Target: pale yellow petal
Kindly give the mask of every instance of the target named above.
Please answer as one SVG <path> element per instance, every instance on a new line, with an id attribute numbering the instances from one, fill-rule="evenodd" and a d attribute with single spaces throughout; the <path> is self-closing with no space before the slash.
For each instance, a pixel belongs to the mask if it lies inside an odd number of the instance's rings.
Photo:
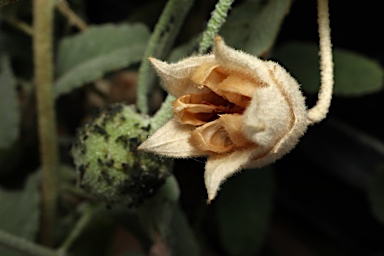
<path id="1" fill-rule="evenodd" d="M 212 92 L 206 93 L 185 95 L 180 97 L 175 101 L 173 103 L 173 109 L 175 117 L 182 123 L 197 126 L 202 125 L 210 121 L 216 116 L 216 112 L 220 107 L 229 104 L 226 100 L 216 94 Z"/>
<path id="2" fill-rule="evenodd" d="M 219 120 L 215 120 L 199 127 L 192 131 L 191 135 L 190 142 L 195 147 L 203 151 L 217 153 L 222 153 L 227 152 L 233 149 L 234 145 L 230 139 L 227 133 L 224 128 L 221 124 Z"/>
<path id="3" fill-rule="evenodd" d="M 155 153 L 155 154 L 178 158 L 185 158 L 205 155 L 202 151 L 197 149 L 189 143 L 190 134 L 194 127 L 189 125 L 183 125 L 178 122 L 174 119 L 171 119 L 170 121 L 160 128 L 151 136 L 138 147 L 139 150 Z"/>
<path id="4" fill-rule="evenodd" d="M 177 98 L 185 94 L 196 93 L 200 93 L 204 92 L 209 91 L 208 89 L 200 86 L 200 87 L 190 79 L 195 70 L 199 67 L 204 63 L 214 61 L 214 55 L 202 55 L 204 56 L 190 57 L 182 60 L 178 62 L 169 64 L 167 63 L 151 57 L 149 59 L 153 65 L 156 71 L 162 80 L 168 92 L 175 96 Z"/>
<path id="5" fill-rule="evenodd" d="M 205 183 L 208 195 L 208 203 L 213 200 L 216 196 L 218 192 L 220 185 L 229 177 L 246 166 L 249 161 L 252 157 L 253 149 L 247 149 L 249 150 L 235 151 L 229 154 L 219 154 L 209 157 L 206 164 L 205 171 Z"/>
<path id="6" fill-rule="evenodd" d="M 235 114 L 228 114 L 220 116 L 219 120 L 221 124 L 224 128 L 233 144 L 238 148 L 254 147 L 257 145 L 251 141 L 245 134 L 243 130 L 243 126 L 244 124 L 243 119 L 243 115 Z"/>
<path id="7" fill-rule="evenodd" d="M 224 74 L 218 73 L 216 68 L 219 66 L 214 60 L 208 62 L 202 63 L 199 67 L 195 69 L 191 77 L 191 80 L 197 84 L 202 85 L 206 85 L 208 76 L 209 77 L 214 78 L 218 80 L 222 80 L 226 77 L 225 76 Z"/>
<path id="8" fill-rule="evenodd" d="M 250 100 L 252 97 L 256 89 L 260 85 L 238 73 L 232 73 L 218 85 L 215 92 L 219 95 L 223 96 L 225 98 L 229 101 L 239 106 L 246 108 L 249 104 Z"/>

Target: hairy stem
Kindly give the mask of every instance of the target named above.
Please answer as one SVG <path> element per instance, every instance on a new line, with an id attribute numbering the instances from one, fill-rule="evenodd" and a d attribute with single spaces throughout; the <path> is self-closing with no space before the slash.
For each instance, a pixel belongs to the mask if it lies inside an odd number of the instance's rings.
<path id="1" fill-rule="evenodd" d="M 58 252 L 53 250 L 34 243 L 25 239 L 5 232 L 1 230 L 0 231 L 0 245 L 19 252 L 25 255 L 34 256 L 63 256 L 67 255 L 63 252 Z"/>
<path id="2" fill-rule="evenodd" d="M 139 69 L 138 87 L 137 96 L 137 108 L 143 113 L 148 113 L 148 94 L 154 81 L 156 76 L 154 71 L 150 66 L 150 62 L 146 59 L 149 57 L 163 58 L 168 54 L 188 12 L 192 6 L 194 0 L 169 0 L 166 5 L 152 34 L 150 39 Z"/>
<path id="3" fill-rule="evenodd" d="M 318 100 L 315 106 L 308 111 L 308 115 L 309 123 L 312 124 L 319 122 L 325 118 L 328 112 L 330 105 L 333 91 L 334 77 L 333 71 L 332 48 L 330 32 L 329 17 L 328 0 L 318 0 L 318 30 L 320 42 L 320 60 L 321 82 L 321 87 L 318 96 Z"/>
<path id="4" fill-rule="evenodd" d="M 33 3 L 33 24 L 34 34 L 33 39 L 34 61 L 35 88 L 36 92 L 38 117 L 39 139 L 42 170 L 42 242 L 47 245 L 53 245 L 54 229 L 56 210 L 56 205 L 58 177 L 58 154 L 54 105 L 52 86 L 53 73 L 52 42 L 53 12 L 53 7 L 54 1 L 48 0 L 35 0 Z"/>
<path id="5" fill-rule="evenodd" d="M 214 11 L 211 13 L 211 17 L 209 21 L 208 22 L 207 27 L 203 34 L 201 41 L 200 41 L 198 53 L 201 54 L 205 53 L 211 45 L 212 45 L 214 36 L 216 35 L 221 27 L 224 23 L 226 19 L 229 10 L 234 0 L 219 0 L 215 7 Z"/>

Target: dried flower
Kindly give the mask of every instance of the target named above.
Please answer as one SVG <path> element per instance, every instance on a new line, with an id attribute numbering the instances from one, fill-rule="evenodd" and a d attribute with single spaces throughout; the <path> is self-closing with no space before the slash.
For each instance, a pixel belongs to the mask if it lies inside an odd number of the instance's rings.
<path id="1" fill-rule="evenodd" d="M 177 98 L 173 104 L 174 118 L 154 133 L 150 138 L 140 145 L 139 149 L 170 157 L 183 158 L 198 156 L 208 156 L 205 172 L 205 181 L 208 194 L 208 201 L 214 199 L 221 183 L 228 177 L 243 168 L 256 167 L 262 167 L 277 160 L 294 148 L 300 138 L 306 130 L 309 123 L 304 99 L 297 81 L 277 63 L 270 61 L 264 61 L 253 56 L 226 46 L 221 37 L 216 36 L 213 54 L 187 58 L 171 65 L 150 57 L 150 59 L 169 92 Z"/>

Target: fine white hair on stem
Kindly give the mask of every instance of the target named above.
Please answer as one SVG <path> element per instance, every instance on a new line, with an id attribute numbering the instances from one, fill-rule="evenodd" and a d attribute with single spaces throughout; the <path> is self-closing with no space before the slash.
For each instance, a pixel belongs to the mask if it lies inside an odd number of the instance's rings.
<path id="1" fill-rule="evenodd" d="M 309 124 L 313 124 L 319 122 L 325 118 L 328 112 L 332 96 L 333 91 L 334 77 L 333 71 L 332 48 L 330 32 L 329 17 L 328 0 L 318 0 L 318 26 L 320 50 L 319 54 L 320 56 L 320 63 L 321 85 L 320 90 L 318 96 L 318 100 L 315 106 L 308 111 L 308 120 Z"/>

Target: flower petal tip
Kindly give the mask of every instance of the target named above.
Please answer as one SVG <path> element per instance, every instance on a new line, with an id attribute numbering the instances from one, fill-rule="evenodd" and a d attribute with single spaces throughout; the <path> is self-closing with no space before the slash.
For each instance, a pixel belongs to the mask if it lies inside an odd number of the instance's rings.
<path id="1" fill-rule="evenodd" d="M 222 37 L 218 35 L 217 34 L 214 38 L 215 44 L 222 43 L 223 41 Z"/>

